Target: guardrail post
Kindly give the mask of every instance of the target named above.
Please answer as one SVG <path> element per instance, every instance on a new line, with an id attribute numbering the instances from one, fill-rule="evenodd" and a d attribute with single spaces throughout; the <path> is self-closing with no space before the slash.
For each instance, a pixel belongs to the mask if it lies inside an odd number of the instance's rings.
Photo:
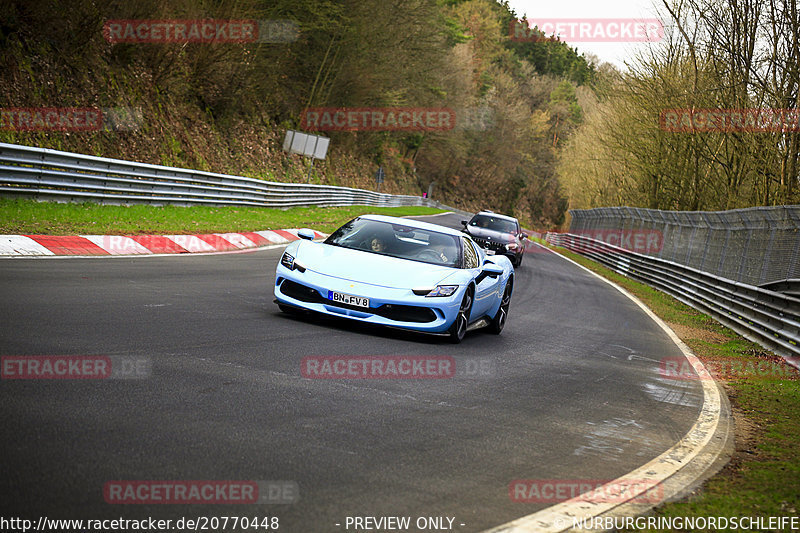
<path id="1" fill-rule="evenodd" d="M 43 169 L 45 158 L 46 152 L 43 151 L 38 154 L 39 163 L 36 167 L 38 171 L 36 175 L 36 187 L 34 197 L 37 200 L 41 200 L 42 183 L 43 175 Z"/>

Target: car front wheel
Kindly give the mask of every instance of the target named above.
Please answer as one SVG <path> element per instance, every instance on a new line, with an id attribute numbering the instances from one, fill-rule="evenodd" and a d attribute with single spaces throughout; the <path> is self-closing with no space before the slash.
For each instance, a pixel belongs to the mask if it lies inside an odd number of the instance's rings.
<path id="1" fill-rule="evenodd" d="M 506 284 L 500 306 L 497 313 L 488 327 L 488 329 L 491 333 L 500 334 L 504 327 L 507 320 L 513 288 L 513 284 L 510 278 Z"/>
<path id="2" fill-rule="evenodd" d="M 471 288 L 467 288 L 463 298 L 456 318 L 449 331 L 450 339 L 452 343 L 460 343 L 463 339 L 466 333 L 469 323 L 469 318 L 473 301 Z"/>

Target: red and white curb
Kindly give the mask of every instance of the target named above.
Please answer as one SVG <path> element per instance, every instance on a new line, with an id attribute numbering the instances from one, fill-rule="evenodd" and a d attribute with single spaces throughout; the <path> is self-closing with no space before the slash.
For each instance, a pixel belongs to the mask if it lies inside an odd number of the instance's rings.
<path id="1" fill-rule="evenodd" d="M 55 256 L 72 255 L 83 256 L 138 255 L 227 252 L 285 244 L 298 239 L 297 229 L 250 232 L 183 235 L 90 235 L 68 236 L 26 235 L 0 235 L 0 256 Z M 316 238 L 323 238 L 327 235 L 315 231 Z"/>

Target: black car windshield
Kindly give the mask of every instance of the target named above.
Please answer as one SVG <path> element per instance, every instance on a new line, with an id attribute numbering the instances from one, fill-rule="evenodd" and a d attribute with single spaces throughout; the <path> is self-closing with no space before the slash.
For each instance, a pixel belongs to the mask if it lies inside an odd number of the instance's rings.
<path id="1" fill-rule="evenodd" d="M 357 218 L 339 228 L 324 241 L 326 244 L 404 259 L 450 267 L 458 267 L 461 255 L 458 237 L 443 233 L 401 224 Z"/>
<path id="2" fill-rule="evenodd" d="M 515 222 L 507 219 L 483 215 L 475 215 L 468 224 L 474 227 L 505 233 L 517 233 L 517 227 Z"/>

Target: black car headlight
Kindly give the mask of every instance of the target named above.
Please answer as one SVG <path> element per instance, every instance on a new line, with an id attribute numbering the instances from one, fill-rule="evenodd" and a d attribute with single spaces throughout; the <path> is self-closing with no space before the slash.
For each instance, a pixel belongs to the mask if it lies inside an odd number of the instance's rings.
<path id="1" fill-rule="evenodd" d="M 418 296 L 434 297 L 439 296 L 452 296 L 454 292 L 458 291 L 458 285 L 438 285 L 432 289 L 414 289 L 414 293 Z"/>
<path id="2" fill-rule="evenodd" d="M 288 253 L 284 253 L 281 258 L 281 264 L 290 270 L 297 270 L 298 272 L 303 273 L 306 271 L 306 267 L 296 260 L 292 255 Z"/>
<path id="3" fill-rule="evenodd" d="M 288 253 L 285 252 L 282 256 L 280 261 L 282 265 L 290 270 L 294 270 L 294 257 Z"/>

